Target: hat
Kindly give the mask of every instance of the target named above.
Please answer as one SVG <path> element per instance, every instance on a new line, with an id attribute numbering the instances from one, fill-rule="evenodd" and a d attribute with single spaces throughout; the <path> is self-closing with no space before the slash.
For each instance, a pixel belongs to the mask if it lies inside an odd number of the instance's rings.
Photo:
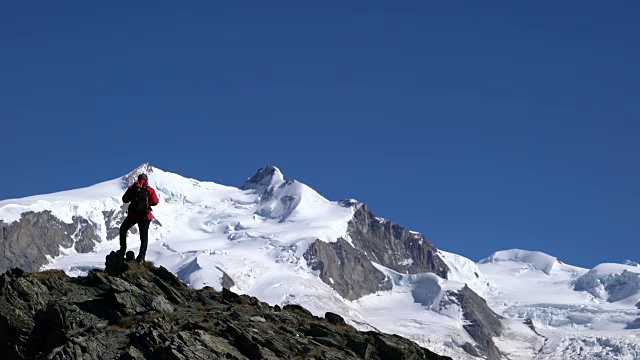
<path id="1" fill-rule="evenodd" d="M 141 173 L 140 175 L 139 173 L 138 180 L 147 180 L 148 182 L 148 178 L 147 174 L 143 173 Z"/>

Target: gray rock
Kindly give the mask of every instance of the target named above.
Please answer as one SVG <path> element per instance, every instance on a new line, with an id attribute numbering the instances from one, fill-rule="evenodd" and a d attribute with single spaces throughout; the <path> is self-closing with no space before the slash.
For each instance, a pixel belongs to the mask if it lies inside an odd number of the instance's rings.
<path id="1" fill-rule="evenodd" d="M 239 295 L 233 292 L 226 288 L 223 288 L 222 293 L 222 299 L 227 302 L 229 303 L 236 304 L 242 304 L 243 302 L 243 298 Z"/>
<path id="2" fill-rule="evenodd" d="M 161 290 L 169 301 L 174 304 L 184 304 L 186 301 L 182 296 L 179 291 L 174 288 L 158 277 L 154 277 L 153 280 L 154 284 Z"/>
<path id="3" fill-rule="evenodd" d="M 166 298 L 139 291 L 134 292 L 112 293 L 111 301 L 116 305 L 116 310 L 121 313 L 130 315 L 147 313 L 151 311 L 168 312 L 173 312 L 174 308 L 173 307 Z"/>
<path id="4" fill-rule="evenodd" d="M 366 254 L 372 261 L 401 273 L 412 274 L 432 272 L 446 279 L 449 269 L 442 259 L 437 255 L 437 249 L 421 234 L 410 231 L 388 220 L 378 218 L 367 209 L 366 205 L 352 200 L 347 200 L 339 202 L 344 206 L 356 208 L 354 215 L 348 226 L 348 233 L 356 248 Z"/>
<path id="5" fill-rule="evenodd" d="M 121 275 L 129 269 L 129 265 L 125 261 L 121 253 L 115 251 L 111 251 L 109 255 L 106 256 L 105 272 L 110 275 L 113 276 Z"/>
<path id="6" fill-rule="evenodd" d="M 478 295 L 465 285 L 459 292 L 450 292 L 449 294 L 459 304 L 463 311 L 463 315 L 468 324 L 462 326 L 476 342 L 476 348 L 477 352 L 484 356 L 490 360 L 501 360 L 501 353 L 492 338 L 501 335 L 503 327 L 500 316 L 490 309 L 483 298 Z M 462 348 L 473 356 L 476 351 L 472 351 L 468 346 Z"/>
<path id="7" fill-rule="evenodd" d="M 222 274 L 222 284 L 223 288 L 225 288 L 229 289 L 234 286 L 235 286 L 235 282 L 233 280 L 224 270 L 217 266 L 216 267 Z"/>
<path id="8" fill-rule="evenodd" d="M 60 247 L 69 249 L 73 246 L 77 252 L 88 252 L 94 249 L 95 243 L 102 241 L 94 230 L 93 225 L 83 218 L 73 216 L 71 224 L 62 222 L 49 211 L 40 212 L 24 212 L 19 220 L 8 224 L 0 220 L 3 241 L 0 241 L 0 271 L 5 271 L 15 267 L 21 268 L 27 271 L 35 271 L 48 262 L 45 255 L 56 256 L 60 255 Z"/>
<path id="9" fill-rule="evenodd" d="M 151 180 L 151 178 L 153 175 L 153 168 L 150 163 L 147 162 L 142 164 L 128 174 L 122 177 L 121 181 L 121 185 L 122 189 L 127 189 L 129 186 L 138 181 L 138 176 L 143 173 L 147 174 Z"/>
<path id="10" fill-rule="evenodd" d="M 345 324 L 345 321 L 343 317 L 337 314 L 330 312 L 326 312 L 325 315 L 326 320 L 333 324 Z"/>
<path id="11" fill-rule="evenodd" d="M 105 220 L 105 225 L 107 232 L 106 236 L 106 240 L 111 240 L 119 238 L 119 228 L 122 223 L 126 217 L 126 212 L 129 204 L 122 204 L 120 208 L 116 210 L 103 211 L 103 216 Z"/>
<path id="12" fill-rule="evenodd" d="M 314 271 L 318 271 L 322 281 L 329 285 L 347 300 L 354 300 L 366 295 L 379 291 L 390 290 L 392 286 L 391 281 L 381 272 L 373 266 L 367 256 L 353 247 L 343 239 L 339 239 L 334 243 L 328 243 L 318 240 L 311 244 L 303 256 Z"/>
<path id="13" fill-rule="evenodd" d="M 167 299 L 161 296 L 155 296 L 151 302 L 150 307 L 150 309 L 160 312 L 162 312 L 169 313 L 174 311 L 174 307 L 171 305 Z"/>
<path id="14" fill-rule="evenodd" d="M 259 169 L 252 177 L 248 178 L 244 185 L 240 188 L 243 190 L 256 190 L 259 194 L 267 190 L 271 187 L 274 177 L 279 171 L 276 167 L 271 165 L 268 165 L 263 168 Z M 266 200 L 264 196 L 262 200 Z"/>
<path id="15" fill-rule="evenodd" d="M 145 356 L 144 355 L 140 350 L 135 347 L 131 346 L 128 346 L 124 353 L 119 357 L 119 360 L 145 360 Z"/>

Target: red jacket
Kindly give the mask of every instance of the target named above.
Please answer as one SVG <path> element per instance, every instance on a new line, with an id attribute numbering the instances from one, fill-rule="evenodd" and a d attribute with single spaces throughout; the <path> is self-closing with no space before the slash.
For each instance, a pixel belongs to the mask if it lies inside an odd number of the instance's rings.
<path id="1" fill-rule="evenodd" d="M 138 182 L 130 186 L 121 198 L 124 203 L 128 203 L 132 200 L 133 192 L 132 190 L 134 186 L 141 188 L 145 186 L 149 193 L 148 198 L 148 202 L 149 206 L 154 206 L 158 204 L 159 200 L 155 191 L 152 187 L 146 186 L 147 182 L 146 180 L 139 180 Z M 153 216 L 151 207 L 149 207 L 149 210 L 146 216 L 139 216 L 130 212 L 129 211 L 127 216 L 133 220 L 139 221 L 144 220 L 152 220 Z"/>

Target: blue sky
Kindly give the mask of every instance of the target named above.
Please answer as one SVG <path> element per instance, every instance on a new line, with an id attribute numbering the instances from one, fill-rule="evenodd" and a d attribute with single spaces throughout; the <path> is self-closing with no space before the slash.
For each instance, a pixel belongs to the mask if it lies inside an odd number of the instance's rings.
<path id="1" fill-rule="evenodd" d="M 120 176 L 146 160 L 159 168 L 189 177 L 237 186 L 266 163 L 278 166 L 286 176 L 304 182 L 331 200 L 355 198 L 368 204 L 375 214 L 425 234 L 437 247 L 478 260 L 498 250 L 514 248 L 544 251 L 571 265 L 590 267 L 602 262 L 640 261 L 640 100 L 640 26 L 637 2 L 492 2 L 271 1 L 170 3 L 145 1 L 127 2 L 34 1 L 5 4 L 0 15 L 0 148 L 0 200 L 86 186 Z"/>

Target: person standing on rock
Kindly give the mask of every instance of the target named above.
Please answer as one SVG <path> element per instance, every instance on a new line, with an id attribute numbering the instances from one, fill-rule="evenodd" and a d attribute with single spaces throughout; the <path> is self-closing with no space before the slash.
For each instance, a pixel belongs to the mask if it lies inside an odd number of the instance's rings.
<path id="1" fill-rule="evenodd" d="M 143 173 L 138 176 L 138 181 L 128 188 L 122 197 L 123 203 L 130 203 L 127 212 L 127 216 L 120 227 L 120 248 L 118 252 L 124 257 L 127 248 L 126 239 L 128 230 L 132 227 L 137 224 L 139 229 L 141 244 L 139 253 L 136 259 L 137 262 L 142 263 L 145 259 L 148 243 L 148 232 L 151 221 L 153 217 L 151 207 L 158 204 L 159 200 L 155 191 L 152 187 L 148 186 L 148 176 Z"/>

